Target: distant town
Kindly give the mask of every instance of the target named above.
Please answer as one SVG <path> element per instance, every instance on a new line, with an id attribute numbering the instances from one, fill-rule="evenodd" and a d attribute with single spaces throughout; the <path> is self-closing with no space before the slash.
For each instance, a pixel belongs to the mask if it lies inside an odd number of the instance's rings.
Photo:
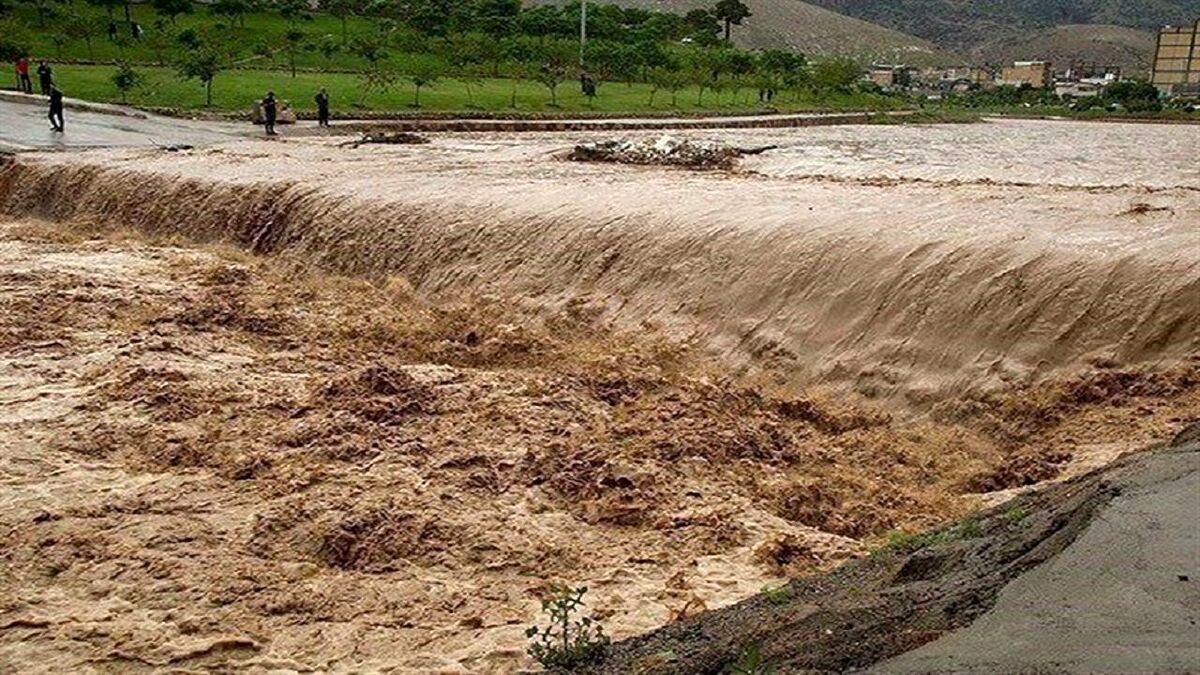
<path id="1" fill-rule="evenodd" d="M 935 100 L 955 95 L 964 95 L 1004 87 L 1045 91 L 1067 101 L 1100 97 L 1107 87 L 1123 80 L 1122 69 L 1118 66 L 1101 63 L 1079 61 L 1062 64 L 1036 59 L 996 65 L 918 68 L 902 64 L 872 63 L 864 77 L 886 92 L 902 92 Z M 1200 101 L 1200 19 L 1189 26 L 1165 26 L 1159 33 L 1150 81 L 1161 97 L 1178 101 Z"/>

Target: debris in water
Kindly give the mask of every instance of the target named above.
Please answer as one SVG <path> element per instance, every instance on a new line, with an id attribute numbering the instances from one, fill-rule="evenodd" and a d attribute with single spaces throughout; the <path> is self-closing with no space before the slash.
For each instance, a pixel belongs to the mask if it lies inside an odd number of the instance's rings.
<path id="1" fill-rule="evenodd" d="M 654 141 L 611 140 L 577 145 L 566 158 L 572 161 L 608 162 L 631 164 L 683 166 L 700 169 L 731 169 L 740 156 L 760 154 L 778 146 L 766 146 L 754 148 L 741 148 L 716 141 L 693 141 L 664 136 Z"/>
<path id="2" fill-rule="evenodd" d="M 427 138 L 419 135 L 407 132 L 398 132 L 394 133 L 382 132 L 366 133 L 359 139 L 353 141 L 349 141 L 339 144 L 339 147 L 346 147 L 357 148 L 365 144 L 426 144 L 430 142 Z"/>

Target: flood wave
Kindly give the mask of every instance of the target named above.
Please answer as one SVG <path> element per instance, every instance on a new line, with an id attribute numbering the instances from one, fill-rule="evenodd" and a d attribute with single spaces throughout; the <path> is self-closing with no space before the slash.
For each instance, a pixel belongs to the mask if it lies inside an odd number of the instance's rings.
<path id="1" fill-rule="evenodd" d="M 645 321 L 699 341 L 735 363 L 785 372 L 795 382 L 851 388 L 867 396 L 919 407 L 971 391 L 1018 384 L 1085 363 L 1158 364 L 1177 361 L 1200 349 L 1200 251 L 1187 221 L 1200 212 L 1194 190 L 1112 190 L 1099 194 L 998 186 L 827 184 L 602 167 L 563 167 L 547 159 L 515 163 L 513 170 L 531 174 L 514 190 L 494 168 L 476 175 L 396 170 L 396 157 L 384 151 L 368 156 L 372 168 L 338 164 L 339 180 L 299 173 L 257 182 L 233 172 L 227 149 L 219 160 L 195 156 L 172 163 L 14 159 L 0 169 L 0 198 L 11 215 L 135 225 L 147 233 L 232 242 L 257 253 L 280 255 L 338 273 L 380 278 L 401 275 L 429 296 L 497 292 L 548 307 L 589 299 L 603 316 L 631 326 Z M 323 156 L 339 152 L 325 145 L 305 150 Z M 258 160 L 248 149 L 238 165 Z M 424 162 L 405 149 L 410 166 Z"/>

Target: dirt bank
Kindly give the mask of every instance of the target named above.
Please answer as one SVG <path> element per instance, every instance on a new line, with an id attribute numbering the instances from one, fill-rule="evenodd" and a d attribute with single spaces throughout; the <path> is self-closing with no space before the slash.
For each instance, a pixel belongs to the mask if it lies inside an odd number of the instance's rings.
<path id="1" fill-rule="evenodd" d="M 1133 672 L 1193 672 L 1200 661 L 1195 615 L 1200 599 L 1195 581 L 1197 540 L 1192 516 L 1200 490 L 1200 426 L 1193 426 L 1191 438 L 1154 453 L 1138 455 L 1069 482 L 1026 494 L 1007 504 L 919 538 L 899 540 L 829 575 L 800 580 L 732 607 L 704 614 L 614 646 L 604 664 L 586 673 L 716 675 L 753 647 L 761 659 L 788 673 L 837 673 L 867 668 L 898 653 L 909 652 L 868 670 L 877 673 Z"/>
<path id="2" fill-rule="evenodd" d="M 537 600 L 552 581 L 590 585 L 589 606 L 617 639 L 636 635 L 684 616 L 736 602 L 786 577 L 826 569 L 859 554 L 894 528 L 920 529 L 967 513 L 983 500 L 976 492 L 1015 487 L 1085 467 L 1172 433 L 1200 414 L 1200 361 L 1150 371 L 1099 367 L 1081 376 L 957 401 L 953 416 L 903 421 L 869 407 L 795 395 L 765 381 L 736 379 L 705 356 L 648 327 L 630 332 L 604 322 L 604 304 L 581 296 L 556 313 L 494 295 L 430 305 L 400 277 L 374 283 L 289 269 L 287 257 L 250 258 L 234 250 L 148 242 L 100 229 L 24 221 L 4 223 L 0 231 L 0 524 L 7 545 L 0 553 L 0 669 L 24 672 L 288 671 L 427 673 L 506 673 L 525 666 L 523 629 L 537 617 Z"/>
<path id="3" fill-rule="evenodd" d="M 97 152 L 81 157 L 22 156 L 0 170 L 1 207 L 13 214 L 136 224 L 145 231 L 231 242 L 343 273 L 375 278 L 401 274 L 426 298 L 488 290 L 554 310 L 582 294 L 601 298 L 605 315 L 630 328 L 648 321 L 679 338 L 694 338 L 719 356 L 754 369 L 765 363 L 793 384 L 826 385 L 920 411 L 967 391 L 979 393 L 1023 385 L 1100 362 L 1132 366 L 1176 363 L 1200 349 L 1200 263 L 1194 224 L 1200 217 L 1200 178 L 1186 149 L 1195 129 L 1130 125 L 1097 141 L 1093 125 L 1005 123 L 912 129 L 843 128 L 712 134 L 744 146 L 780 145 L 780 150 L 744 163 L 741 174 L 699 175 L 652 167 L 584 166 L 552 159 L 583 135 L 443 136 L 426 146 L 343 148 L 333 141 L 245 142 L 185 153 L 146 151 Z"/>

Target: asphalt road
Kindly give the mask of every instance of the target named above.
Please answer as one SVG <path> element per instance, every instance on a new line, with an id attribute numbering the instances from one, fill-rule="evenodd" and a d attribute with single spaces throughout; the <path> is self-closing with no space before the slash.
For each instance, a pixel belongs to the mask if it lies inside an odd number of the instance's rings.
<path id="1" fill-rule="evenodd" d="M 28 103 L 0 100 L 0 151 L 46 150 L 125 146 L 144 146 L 181 144 L 202 145 L 228 140 L 255 133 L 256 128 L 248 124 L 242 125 L 229 123 L 182 120 L 148 115 L 143 118 L 71 109 L 65 110 L 65 132 L 60 134 L 50 130 L 46 106 L 42 100 Z"/>
<path id="2" fill-rule="evenodd" d="M 971 625 L 876 666 L 869 672 L 885 674 L 944 673 L 1200 673 L 1200 521 L 1200 439 L 1175 450 L 1146 457 L 1146 470 L 1120 487 L 1122 491 L 1093 521 L 1076 541 L 1048 562 L 1023 575 L 1002 590 L 995 606 Z"/>

